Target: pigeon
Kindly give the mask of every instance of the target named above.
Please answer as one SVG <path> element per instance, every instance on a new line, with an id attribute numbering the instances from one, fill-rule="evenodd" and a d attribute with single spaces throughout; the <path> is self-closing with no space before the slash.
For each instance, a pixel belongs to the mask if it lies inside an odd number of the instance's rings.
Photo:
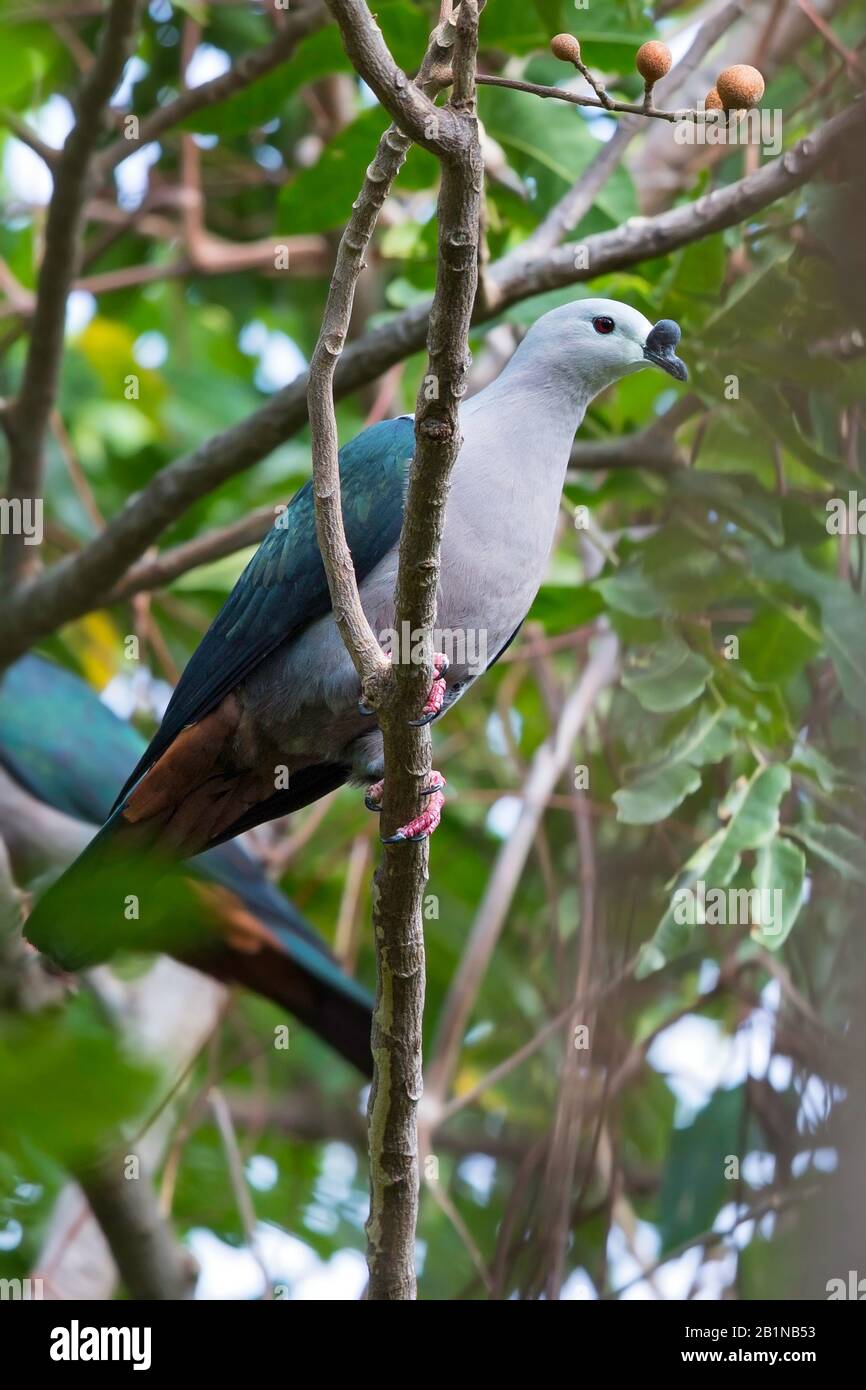
<path id="1" fill-rule="evenodd" d="M 134 728 L 112 712 L 82 679 L 39 655 L 29 653 L 0 677 L 0 831 L 20 883 L 29 883 L 65 864 L 85 847 L 107 815 L 118 785 L 141 755 L 146 741 Z M 370 1038 L 373 1000 L 360 984 L 345 974 L 313 927 L 266 875 L 260 863 L 236 841 L 208 851 L 184 867 L 184 880 L 193 885 L 185 907 L 198 918 L 200 929 L 187 936 L 170 923 L 162 945 L 179 959 L 226 983 L 242 983 L 286 1009 L 367 1076 L 373 1071 Z M 119 934 L 117 944 L 136 945 L 133 930 L 125 942 Z"/>
<path id="2" fill-rule="evenodd" d="M 323 563 L 317 546 L 312 488 L 309 483 L 300 489 L 252 558 L 183 672 L 158 731 L 123 786 L 105 825 L 81 859 L 35 909 L 27 930 L 33 944 L 77 962 L 89 958 L 87 944 L 57 938 L 56 895 L 121 847 L 154 850 L 168 857 L 191 857 L 267 820 L 293 812 L 348 782 L 364 789 L 368 807 L 380 807 L 384 773 L 381 731 L 362 699 L 359 680 L 334 622 Z M 551 551 L 570 451 L 589 403 L 610 385 L 644 368 L 657 368 L 682 383 L 689 373 L 676 352 L 682 332 L 671 319 L 653 324 L 632 306 L 590 297 L 553 309 L 534 322 L 498 378 L 460 406 L 461 447 L 453 471 L 442 540 L 431 691 L 417 717 L 423 722 L 441 719 L 515 639 L 541 585 Z M 413 659 L 407 642 L 394 632 L 394 595 L 406 486 L 415 444 L 411 415 L 374 423 L 341 449 L 339 458 L 344 523 L 366 617 L 393 661 Z M 409 842 L 432 834 L 442 813 L 444 777 L 432 772 L 423 813 L 389 838 Z"/>

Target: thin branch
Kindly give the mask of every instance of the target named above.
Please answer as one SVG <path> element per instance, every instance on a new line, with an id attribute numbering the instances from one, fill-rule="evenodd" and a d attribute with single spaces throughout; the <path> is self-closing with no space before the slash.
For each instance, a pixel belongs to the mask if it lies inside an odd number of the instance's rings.
<path id="1" fill-rule="evenodd" d="M 482 173 L 473 93 L 478 11 L 476 0 L 462 0 L 456 28 L 453 91 L 450 105 L 440 111 L 422 89 L 453 38 L 449 19 L 435 30 L 416 84 L 409 84 L 394 63 L 366 6 L 351 0 L 330 0 L 352 62 L 396 121 L 382 139 L 340 244 L 318 344 L 311 364 L 308 395 L 317 533 L 337 624 L 368 701 L 378 708 L 385 749 L 386 795 L 381 823 L 387 832 L 419 813 L 430 767 L 430 732 L 408 724 L 423 700 L 418 684 L 431 674 L 388 663 L 363 611 L 342 517 L 333 380 L 346 340 L 357 282 L 381 206 L 406 155 L 409 141 L 397 122 L 442 158 L 437 286 L 430 315 L 430 369 L 439 383 L 438 399 L 432 404 L 421 391 L 416 417 L 416 450 L 407 496 L 397 582 L 397 619 L 410 616 L 425 633 L 431 630 L 438 572 L 438 553 L 449 473 L 461 445 L 457 416 L 467 364 L 467 339 L 477 280 L 477 249 Z M 414 1254 L 419 1185 L 416 1110 L 421 1081 L 420 1045 L 424 990 L 424 952 L 421 907 L 427 872 L 427 846 L 404 844 L 386 847 L 373 908 L 379 982 L 373 1024 L 374 1077 L 369 1100 L 371 1203 L 367 1227 L 370 1300 L 404 1300 L 416 1297 Z"/>
<path id="2" fill-rule="evenodd" d="M 800 8 L 813 26 L 821 35 L 830 47 L 834 49 L 843 60 L 851 73 L 861 80 L 866 78 L 866 67 L 857 53 L 849 49 L 836 35 L 834 31 L 823 16 L 819 14 L 809 0 L 798 0 Z"/>
<path id="3" fill-rule="evenodd" d="M 453 109 L 436 107 L 423 89 L 423 83 L 410 81 L 394 61 L 375 19 L 364 0 L 328 0 L 328 5 L 339 27 L 346 51 L 354 67 L 404 134 L 436 156 L 451 155 L 460 158 L 463 134 Z M 435 31 L 444 37 L 453 24 L 449 19 Z"/>
<path id="4" fill-rule="evenodd" d="M 556 730 L 535 754 L 525 786 L 520 816 L 516 827 L 501 850 L 488 883 L 464 955 L 441 1012 L 435 1054 L 428 1070 L 431 1126 L 438 1122 L 438 1110 L 443 1106 L 458 1059 L 463 1037 L 480 985 L 504 923 L 549 796 L 572 756 L 574 742 L 602 691 L 614 680 L 618 665 L 618 643 L 610 633 L 604 633 L 579 680 L 565 704 Z"/>
<path id="5" fill-rule="evenodd" d="M 207 532 L 189 541 L 181 543 L 158 554 L 146 556 L 129 570 L 104 600 L 106 605 L 120 601 L 142 591 L 163 588 L 182 575 L 201 566 L 234 553 L 243 548 L 259 543 L 275 523 L 275 506 L 264 506 L 237 522 Z"/>
<path id="6" fill-rule="evenodd" d="M 668 473 L 686 465 L 687 459 L 676 443 L 675 433 L 680 426 L 704 408 L 702 401 L 695 394 L 682 397 L 660 418 L 641 430 L 621 437 L 609 437 L 593 440 L 577 439 L 572 447 L 569 468 L 576 472 L 595 470 L 601 471 L 626 468 L 661 473 Z"/>
<path id="7" fill-rule="evenodd" d="M 102 180 L 119 164 L 141 147 L 156 140 L 167 131 L 196 113 L 222 102 L 256 82 L 291 57 L 297 45 L 303 39 L 329 24 L 327 9 L 321 0 L 312 0 L 309 4 L 287 13 L 283 27 L 269 43 L 244 55 L 223 74 L 194 88 L 187 89 L 140 121 L 137 136 L 119 139 L 100 155 L 95 164 L 95 171 Z"/>
<path id="8" fill-rule="evenodd" d="M 558 244 L 572 231 L 591 208 L 597 195 L 614 169 L 618 167 L 631 143 L 643 128 L 642 115 L 625 119 L 609 141 L 602 147 L 571 188 L 555 205 L 519 249 L 520 255 L 543 252 Z M 732 1 L 701 25 L 688 51 L 660 86 L 669 97 L 684 89 L 711 49 L 743 13 L 744 0 Z"/>
<path id="9" fill-rule="evenodd" d="M 458 417 L 469 365 L 468 336 L 477 287 L 483 167 L 475 105 L 475 69 L 478 35 L 478 0 L 460 0 L 454 49 L 452 94 L 447 110 L 455 122 L 460 141 L 443 154 L 438 211 L 437 281 L 429 320 L 427 373 L 419 391 L 415 415 L 415 454 L 411 468 L 400 545 L 395 600 L 395 630 L 421 634 L 428 659 L 422 664 L 394 660 L 395 696 L 379 712 L 384 748 L 385 785 L 381 827 L 386 835 L 420 812 L 431 769 L 430 729 L 413 727 L 408 721 L 420 708 L 429 685 L 441 542 L 450 477 L 462 443 Z M 377 993 L 373 1024 L 374 1079 L 369 1104 L 371 1175 L 371 1208 L 367 1226 L 370 1299 L 402 1299 L 415 1297 L 414 1251 L 419 1182 L 417 1108 L 422 1089 L 422 1027 L 425 981 L 425 961 L 422 904 L 428 873 L 428 842 L 386 845 L 375 882 L 373 923 L 377 952 Z M 435 395 L 424 388 L 431 379 L 438 383 Z"/>
<path id="10" fill-rule="evenodd" d="M 124 1174 L 124 1163 L 128 1160 L 112 1154 L 111 1159 L 79 1177 L 82 1190 L 108 1244 L 127 1292 L 133 1299 L 178 1301 L 192 1298 L 198 1275 L 198 1266 L 191 1253 L 178 1243 L 170 1225 L 162 1215 L 154 1188 L 146 1174 L 131 1180 Z"/>
<path id="11" fill-rule="evenodd" d="M 715 112 L 706 113 L 690 108 L 669 111 L 646 107 L 643 102 L 635 103 L 618 101 L 611 98 L 588 97 L 564 88 L 539 84 L 487 74 L 478 74 L 478 84 L 506 88 L 538 96 L 543 99 L 553 99 L 586 108 L 596 109 L 611 114 L 624 114 L 661 120 L 672 123 L 689 120 L 698 124 L 707 116 L 715 120 Z"/>
<path id="12" fill-rule="evenodd" d="M 7 107 L 3 107 L 0 111 L 0 124 L 5 125 L 16 138 L 38 155 L 49 168 L 53 170 L 56 166 L 61 151 L 45 142 L 15 111 Z"/>
<path id="13" fill-rule="evenodd" d="M 279 392 L 251 416 L 213 437 L 159 473 L 83 551 L 58 563 L 44 576 L 22 587 L 5 602 L 0 661 L 12 660 L 59 625 L 95 607 L 124 574 L 132 557 L 142 554 L 184 510 L 237 473 L 259 461 L 303 426 L 306 416 L 306 376 Z M 669 253 L 713 233 L 742 222 L 807 183 L 861 131 L 866 119 L 866 103 L 857 102 L 756 173 L 652 218 L 635 218 L 620 227 L 587 238 L 583 245 L 586 255 L 576 266 L 573 247 L 560 247 L 540 257 L 511 257 L 492 266 L 487 277 L 497 293 L 476 315 L 476 323 L 486 321 L 507 307 L 538 293 L 579 283 Z M 335 396 L 340 397 L 377 378 L 393 364 L 423 348 L 430 302 L 420 302 L 348 345 L 333 377 Z"/>
<path id="14" fill-rule="evenodd" d="M 44 250 L 38 278 L 36 307 L 20 390 L 5 422 L 10 444 L 10 463 L 7 493 L 11 499 L 32 499 L 41 495 L 44 466 L 44 440 L 56 396 L 59 380 L 67 295 L 80 258 L 81 226 L 92 157 L 102 129 L 108 102 L 118 83 L 135 36 L 141 0 L 111 0 L 98 54 L 82 85 L 77 104 L 76 122 L 56 163 L 54 189 L 47 218 Z M 20 576 L 25 559 L 24 536 L 14 532 L 7 537 L 3 560 L 4 577 L 12 583 Z"/>

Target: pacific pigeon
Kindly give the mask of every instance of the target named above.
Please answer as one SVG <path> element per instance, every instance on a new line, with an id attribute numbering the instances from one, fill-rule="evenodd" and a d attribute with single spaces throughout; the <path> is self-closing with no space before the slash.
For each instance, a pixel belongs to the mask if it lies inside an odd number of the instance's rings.
<path id="1" fill-rule="evenodd" d="M 108 814 L 118 785 L 142 755 L 146 741 L 133 727 L 114 714 L 80 678 L 40 656 L 29 653 L 0 677 L 0 832 L 20 882 L 31 883 L 43 873 L 66 863 L 84 848 Z M 186 909 L 197 916 L 201 929 L 186 936 L 169 922 L 161 945 L 177 958 L 225 982 L 239 982 L 286 1008 L 337 1052 L 369 1076 L 373 1067 L 370 1046 L 372 999 L 360 985 L 344 973 L 315 930 L 265 874 L 261 866 L 238 842 L 218 846 L 184 867 L 184 879 L 195 885 L 186 900 Z M 132 944 L 118 936 L 117 944 Z"/>
<path id="2" fill-rule="evenodd" d="M 102 831 L 70 874 L 96 870 L 110 847 L 155 848 L 171 855 L 193 856 L 263 822 L 299 809 L 349 781 L 366 788 L 369 806 L 379 805 L 383 767 L 382 741 L 375 715 L 363 706 L 358 678 L 333 620 L 326 578 L 316 539 L 312 490 L 307 483 L 278 518 L 189 661 L 155 736 L 127 780 Z M 435 681 L 420 718 L 439 718 L 506 649 L 521 627 L 545 574 L 573 439 L 593 398 L 617 381 L 651 365 L 684 382 L 688 371 L 676 353 L 681 329 L 670 319 L 653 325 L 639 311 L 615 301 L 590 297 L 549 311 L 532 326 L 498 378 L 460 407 L 462 446 L 453 472 L 442 541 L 436 631 L 463 636 L 463 650 L 434 656 Z M 374 633 L 392 634 L 398 546 L 408 472 L 414 449 L 413 419 L 406 415 L 369 426 L 340 451 L 343 516 L 364 607 Z M 41 901 L 28 924 L 29 939 L 74 969 L 89 958 L 87 943 L 57 939 L 58 887 Z M 443 780 L 438 771 L 431 776 L 426 812 L 391 838 L 404 841 L 428 835 L 440 820 Z M 467 635 L 483 647 L 483 662 L 469 647 Z M 74 880 L 60 879 L 60 897 Z"/>

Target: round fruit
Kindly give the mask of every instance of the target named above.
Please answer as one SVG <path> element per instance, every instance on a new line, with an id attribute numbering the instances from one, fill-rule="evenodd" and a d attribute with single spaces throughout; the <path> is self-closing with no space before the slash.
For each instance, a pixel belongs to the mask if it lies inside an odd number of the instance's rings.
<path id="1" fill-rule="evenodd" d="M 725 69 L 718 77 L 716 87 L 724 109 L 729 110 L 751 109 L 759 103 L 764 95 L 765 85 L 763 76 L 757 69 L 749 65 L 739 64 Z"/>
<path id="2" fill-rule="evenodd" d="M 550 48 L 554 56 L 563 61 L 575 63 L 581 62 L 581 54 L 580 43 L 576 37 L 568 33 L 560 33 L 553 38 L 550 43 Z"/>
<path id="3" fill-rule="evenodd" d="M 670 71 L 673 60 L 671 52 L 665 44 L 659 41 L 649 41 L 641 46 L 637 52 L 635 61 L 638 71 L 648 84 L 653 84 L 661 79 Z"/>

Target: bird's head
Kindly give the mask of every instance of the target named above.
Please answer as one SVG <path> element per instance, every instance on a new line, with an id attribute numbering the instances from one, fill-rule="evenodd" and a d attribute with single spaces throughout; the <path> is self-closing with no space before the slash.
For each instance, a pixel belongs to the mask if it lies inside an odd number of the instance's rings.
<path id="1" fill-rule="evenodd" d="M 654 325 L 639 311 L 619 301 L 592 298 L 576 301 L 549 312 L 536 322 L 525 340 L 527 345 L 535 338 L 536 350 L 543 351 L 549 362 L 555 354 L 556 365 L 573 377 L 580 376 L 590 398 L 620 379 L 648 366 L 658 367 L 682 383 L 688 379 L 688 368 L 675 352 L 682 332 L 673 320 L 661 320 Z"/>

